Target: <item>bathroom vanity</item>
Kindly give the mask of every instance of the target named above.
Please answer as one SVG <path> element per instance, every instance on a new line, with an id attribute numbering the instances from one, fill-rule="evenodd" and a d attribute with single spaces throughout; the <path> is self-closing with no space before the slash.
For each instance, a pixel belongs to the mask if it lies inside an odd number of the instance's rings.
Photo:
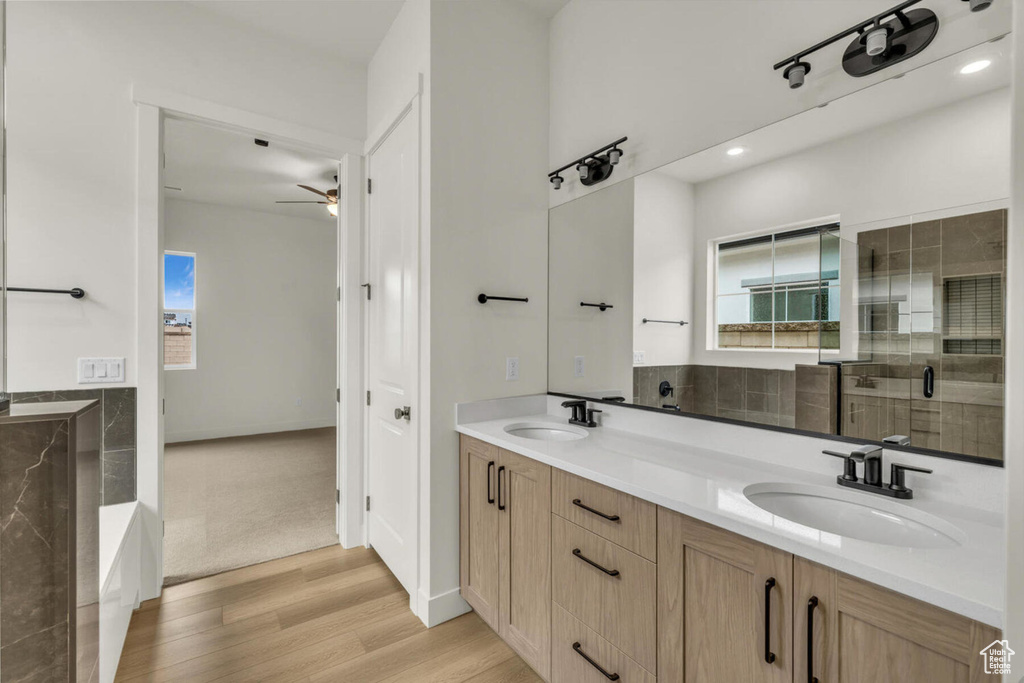
<path id="1" fill-rule="evenodd" d="M 967 463 L 939 462 L 934 475 L 905 475 L 916 496 L 905 502 L 836 485 L 843 464 L 819 452 L 835 442 L 608 406 L 599 426 L 590 429 L 569 425 L 561 397 L 539 396 L 460 405 L 457 430 L 461 433 L 461 588 L 463 597 L 491 627 L 545 679 L 558 683 L 601 681 L 769 681 L 924 682 L 984 680 L 982 649 L 999 638 L 1003 585 L 1002 520 L 996 509 L 972 508 L 956 497 L 991 484 L 959 478 Z M 928 457 L 886 451 L 885 472 L 891 462 L 919 463 Z"/>

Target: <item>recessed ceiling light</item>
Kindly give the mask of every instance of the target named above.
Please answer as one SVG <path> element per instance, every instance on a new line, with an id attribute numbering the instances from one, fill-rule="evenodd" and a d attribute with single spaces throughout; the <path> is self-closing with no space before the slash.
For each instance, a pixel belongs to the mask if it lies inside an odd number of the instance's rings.
<path id="1" fill-rule="evenodd" d="M 744 147 L 734 147 L 727 150 L 727 155 L 732 156 L 738 156 L 742 154 L 746 151 Z"/>
<path id="2" fill-rule="evenodd" d="M 976 73 L 983 70 L 991 65 L 991 60 L 983 59 L 968 64 L 961 68 L 960 73 L 966 75 Z"/>

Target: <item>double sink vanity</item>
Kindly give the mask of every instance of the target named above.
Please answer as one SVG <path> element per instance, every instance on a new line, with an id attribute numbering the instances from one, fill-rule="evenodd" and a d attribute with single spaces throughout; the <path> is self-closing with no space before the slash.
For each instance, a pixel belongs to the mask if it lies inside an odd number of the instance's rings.
<path id="1" fill-rule="evenodd" d="M 820 452 L 855 445 L 602 404 L 603 413 L 578 420 L 595 426 L 572 425 L 564 397 L 548 395 L 459 405 L 457 421 L 461 439 L 461 591 L 471 606 L 543 678 L 552 682 L 721 681 L 967 682 L 984 679 L 982 649 L 999 638 L 1003 584 L 1002 521 L 998 511 L 965 505 L 973 489 L 989 486 L 988 481 L 965 481 L 960 470 L 971 465 L 950 460 L 934 466 L 935 474 L 905 473 L 904 489 L 918 488 L 909 500 L 838 485 L 848 466 Z M 927 457 L 886 450 L 885 473 L 892 462 L 917 466 Z"/>

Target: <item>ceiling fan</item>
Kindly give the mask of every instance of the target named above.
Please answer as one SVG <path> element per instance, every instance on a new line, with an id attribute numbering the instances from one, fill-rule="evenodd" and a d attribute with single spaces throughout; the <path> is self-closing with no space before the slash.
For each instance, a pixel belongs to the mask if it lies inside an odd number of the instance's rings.
<path id="1" fill-rule="evenodd" d="M 297 184 L 298 187 L 321 196 L 325 200 L 303 200 L 293 201 L 289 200 L 277 201 L 274 203 L 281 204 L 317 204 L 326 205 L 327 209 L 331 216 L 338 216 L 338 188 L 329 189 L 325 192 L 303 184 Z"/>

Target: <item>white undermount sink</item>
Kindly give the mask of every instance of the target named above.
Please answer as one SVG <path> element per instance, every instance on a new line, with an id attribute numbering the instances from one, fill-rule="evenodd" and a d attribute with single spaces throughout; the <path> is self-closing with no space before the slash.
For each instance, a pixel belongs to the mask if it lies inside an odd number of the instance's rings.
<path id="1" fill-rule="evenodd" d="M 540 422 L 532 423 L 525 422 L 507 425 L 503 430 L 510 435 L 529 439 L 549 441 L 569 441 L 581 439 L 588 436 L 588 432 L 584 429 L 571 426 Z"/>
<path id="2" fill-rule="evenodd" d="M 812 485 L 780 483 L 761 483 L 748 486 L 743 491 L 746 498 L 763 510 L 796 523 L 822 531 L 853 539 L 906 548 L 950 548 L 962 545 L 967 541 L 964 532 L 954 525 L 938 517 L 901 503 L 874 494 Z"/>

